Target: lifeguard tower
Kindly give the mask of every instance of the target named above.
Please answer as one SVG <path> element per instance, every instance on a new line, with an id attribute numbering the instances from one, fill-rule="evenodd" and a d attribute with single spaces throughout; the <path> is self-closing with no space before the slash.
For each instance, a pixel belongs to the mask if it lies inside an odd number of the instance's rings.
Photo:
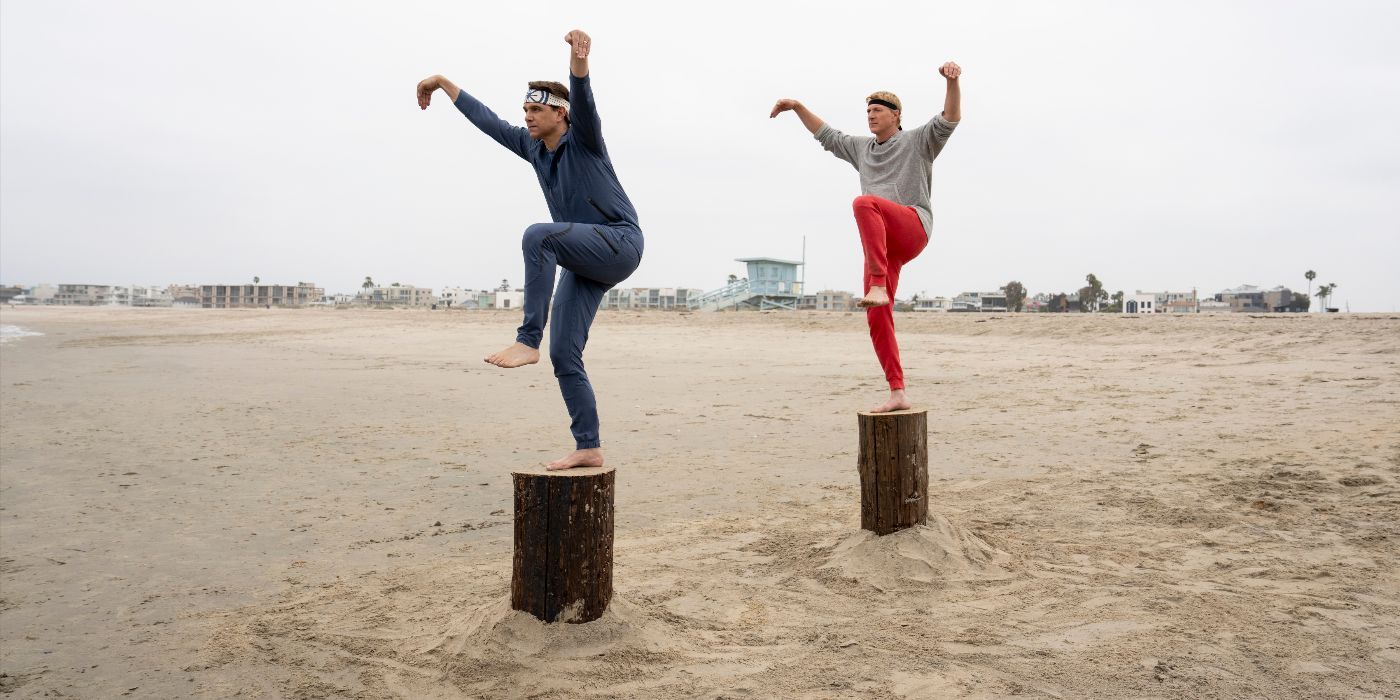
<path id="1" fill-rule="evenodd" d="M 803 262 L 772 258 L 759 257 L 735 259 L 747 265 L 747 277 L 689 300 L 688 305 L 689 310 L 712 311 L 731 309 L 784 309 L 795 310 L 802 293 L 802 285 L 797 276 L 797 269 Z"/>

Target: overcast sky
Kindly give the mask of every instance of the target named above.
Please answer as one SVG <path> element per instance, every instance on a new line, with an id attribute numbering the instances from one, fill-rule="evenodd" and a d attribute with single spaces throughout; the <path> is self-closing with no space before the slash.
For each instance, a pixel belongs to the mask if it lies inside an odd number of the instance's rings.
<path id="1" fill-rule="evenodd" d="M 963 65 L 963 121 L 934 165 L 932 243 L 903 273 L 900 292 L 950 296 L 1021 280 L 1031 293 L 1073 291 L 1093 272 L 1112 290 L 1217 290 L 1245 283 L 1306 289 L 1305 269 L 1338 286 L 1335 301 L 1356 311 L 1394 311 L 1400 303 L 1400 2 L 1330 2 L 600 3 L 249 2 L 5 0 L 0 5 L 0 283 L 224 283 L 313 281 L 330 291 L 355 291 L 366 274 L 379 282 L 481 288 L 522 283 L 519 234 L 549 216 L 530 166 L 476 131 L 440 94 L 426 113 L 416 107 L 412 88 L 424 76 L 440 72 L 517 124 L 526 81 L 567 76 L 566 31 L 578 27 L 594 36 L 591 69 L 605 136 L 622 183 L 637 206 L 647 241 L 646 258 L 626 286 L 719 287 L 745 256 L 801 257 L 806 236 L 807 289 L 858 289 L 862 262 L 849 201 L 860 192 L 856 171 L 822 150 L 792 114 L 767 118 L 776 98 L 795 97 L 839 130 L 863 135 L 863 95 L 884 88 L 902 97 L 906 122 L 922 122 L 941 109 L 944 86 L 936 67 L 950 59 Z M 888 7 L 883 17 L 852 10 Z"/>

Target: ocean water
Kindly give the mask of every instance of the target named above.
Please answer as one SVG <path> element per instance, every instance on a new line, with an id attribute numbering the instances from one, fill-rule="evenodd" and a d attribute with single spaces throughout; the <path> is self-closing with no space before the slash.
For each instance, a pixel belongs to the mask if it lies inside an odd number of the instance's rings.
<path id="1" fill-rule="evenodd" d="M 15 339 L 28 336 L 39 336 L 44 334 L 15 325 L 6 324 L 0 326 L 0 343 L 8 343 Z"/>

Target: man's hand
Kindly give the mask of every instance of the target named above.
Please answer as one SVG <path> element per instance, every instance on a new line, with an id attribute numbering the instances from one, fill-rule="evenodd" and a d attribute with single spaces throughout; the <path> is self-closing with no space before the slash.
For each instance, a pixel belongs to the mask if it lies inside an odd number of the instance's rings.
<path id="1" fill-rule="evenodd" d="M 770 114 L 770 118 L 774 118 L 780 113 L 796 109 L 800 106 L 800 102 L 796 100 L 784 98 L 777 101 Z"/>
<path id="2" fill-rule="evenodd" d="M 416 91 L 418 103 L 421 110 L 426 110 L 430 103 L 432 93 L 438 89 L 441 76 L 435 75 L 424 79 L 418 83 Z"/>
<path id="3" fill-rule="evenodd" d="M 942 65 L 939 70 L 940 75 L 950 81 L 954 81 L 958 79 L 961 74 L 961 68 L 957 63 L 950 61 Z"/>
<path id="4" fill-rule="evenodd" d="M 591 39 L 587 33 L 577 29 L 569 32 L 566 36 L 564 40 L 573 47 L 574 56 L 579 59 L 587 59 L 591 48 Z"/>
<path id="5" fill-rule="evenodd" d="M 770 114 L 770 118 L 774 118 L 779 114 L 786 111 L 794 111 L 807 129 L 814 135 L 820 130 L 824 122 L 813 114 L 799 101 L 783 97 L 776 102 Z"/>

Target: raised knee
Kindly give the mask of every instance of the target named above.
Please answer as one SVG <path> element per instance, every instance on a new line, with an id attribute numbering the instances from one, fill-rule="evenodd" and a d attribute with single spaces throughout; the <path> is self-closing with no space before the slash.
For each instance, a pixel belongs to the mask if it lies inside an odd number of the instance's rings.
<path id="1" fill-rule="evenodd" d="M 872 195 L 860 195 L 855 198 L 852 203 L 853 210 L 858 211 L 864 208 L 872 209 L 876 207 L 876 203 L 878 198 Z"/>
<path id="2" fill-rule="evenodd" d="M 582 365 L 581 356 L 566 347 L 559 347 L 551 343 L 549 355 L 556 377 L 582 373 Z"/>
<path id="3" fill-rule="evenodd" d="M 527 250 L 537 248 L 543 244 L 554 232 L 552 224 L 533 224 L 526 229 L 522 238 L 522 248 Z"/>

